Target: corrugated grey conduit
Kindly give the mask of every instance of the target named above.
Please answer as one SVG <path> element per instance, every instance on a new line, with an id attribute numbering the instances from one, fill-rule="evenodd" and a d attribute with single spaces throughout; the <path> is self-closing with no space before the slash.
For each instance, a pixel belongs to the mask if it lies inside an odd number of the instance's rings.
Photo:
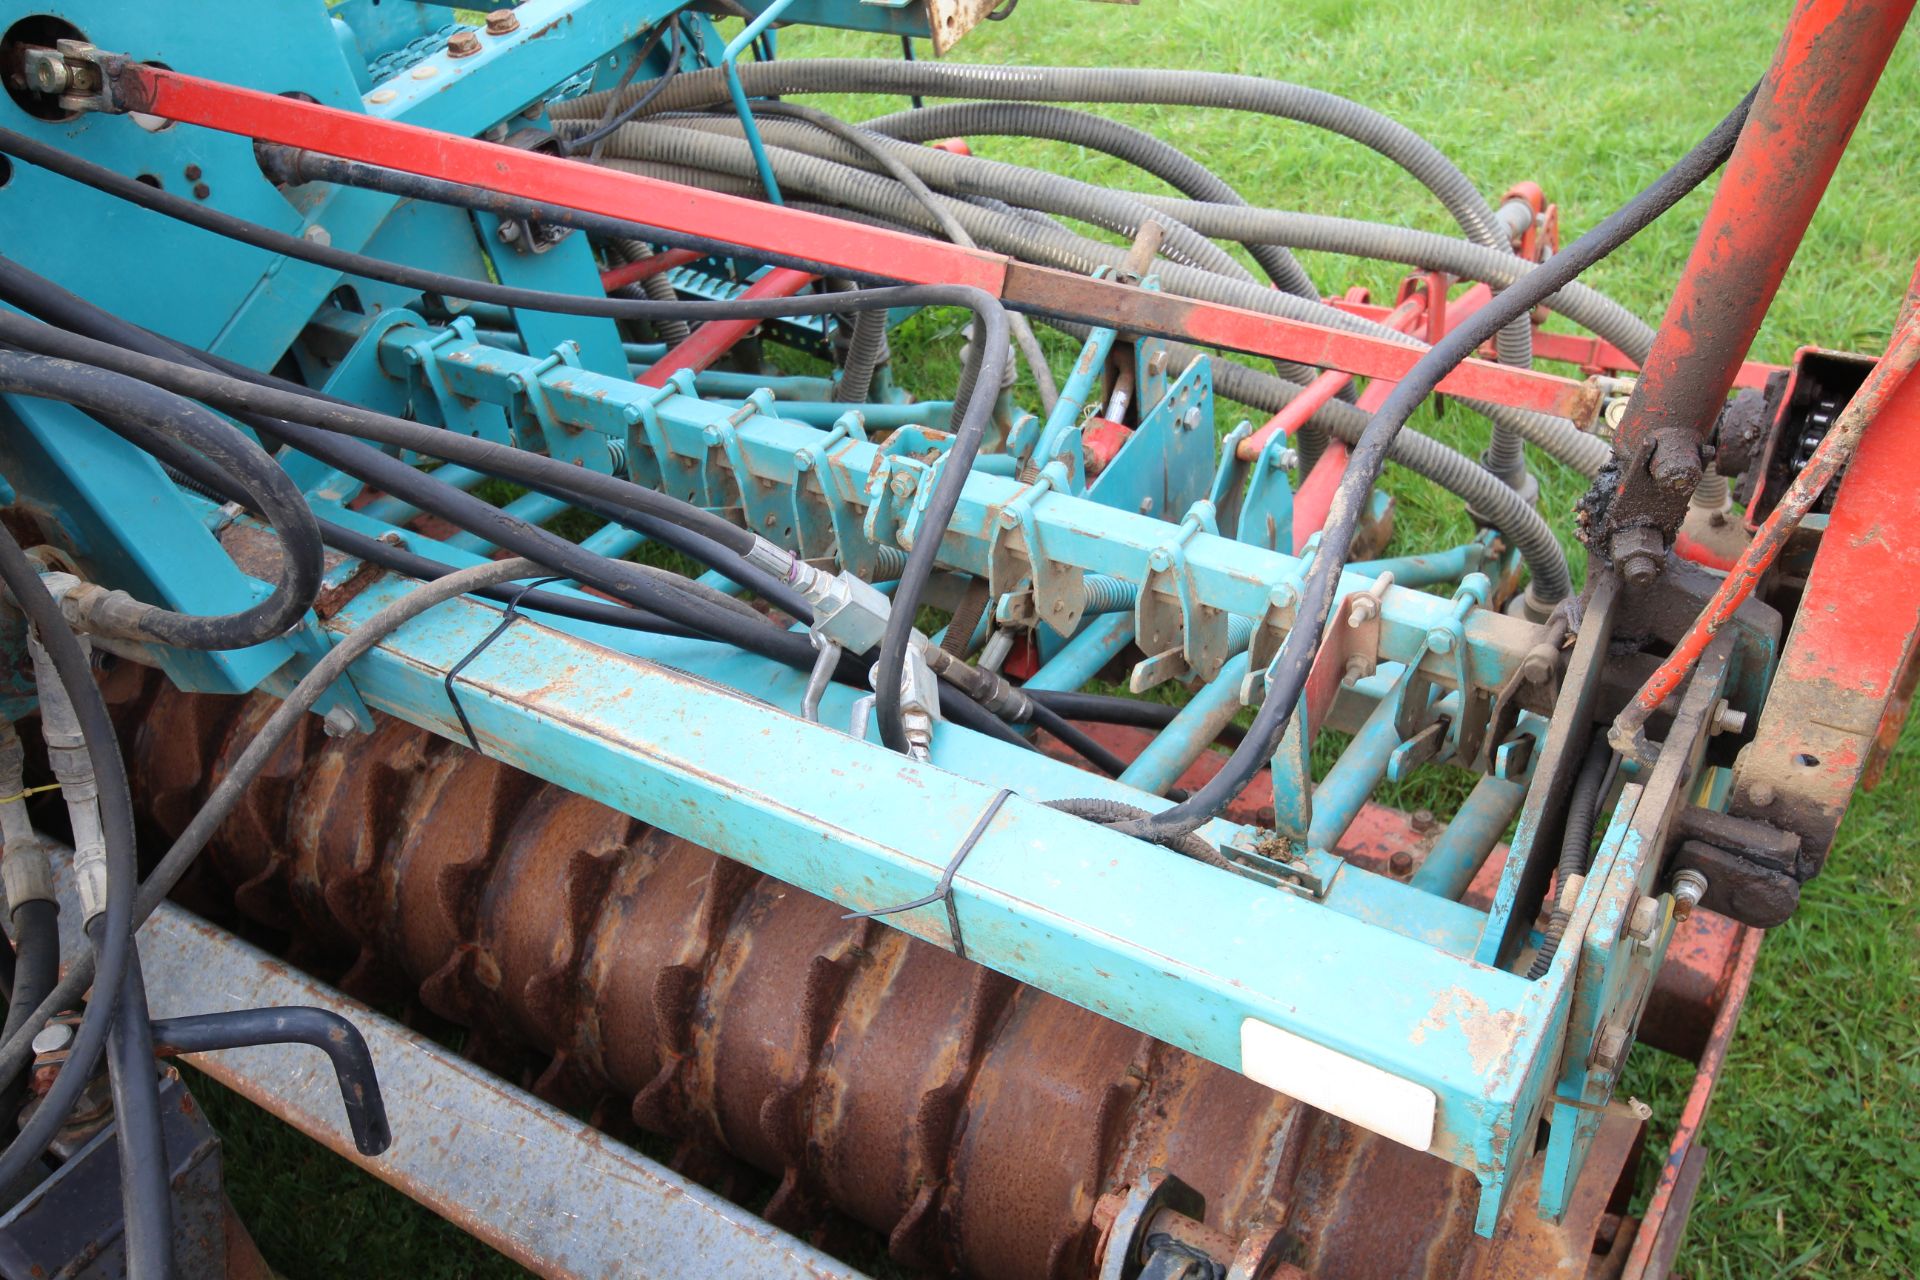
<path id="1" fill-rule="evenodd" d="M 740 179 L 753 176 L 752 157 L 732 121 L 703 116 L 694 128 L 669 127 L 670 121 L 624 126 L 608 139 L 607 163 L 724 190 L 749 192 Z M 785 127 L 772 119 L 763 128 L 768 158 L 782 186 L 816 194 L 832 204 L 872 211 L 887 219 L 937 231 L 928 213 L 891 181 L 856 165 L 826 160 L 779 144 L 788 141 L 845 152 L 844 145 L 817 131 Z M 1119 265 L 1125 250 L 961 200 L 948 200 L 946 207 L 982 247 L 1082 274 L 1099 265 Z M 1168 292 L 1384 337 L 1413 348 L 1423 345 L 1406 335 L 1342 311 L 1258 285 L 1234 262 L 1238 280 L 1171 261 L 1157 269 Z M 1563 419 L 1475 401 L 1465 403 L 1589 475 L 1603 465 L 1609 448 Z M 1113 214 L 1131 203 L 1133 211 L 1167 225 L 1168 217 L 1123 197 L 1106 207 L 1103 223 L 1128 221 Z M 1087 193 L 1114 194 L 1062 179 L 1057 191 L 1072 192 L 1077 210 L 1099 204 Z M 1317 370 L 1277 363 L 1282 376 L 1297 382 L 1308 381 Z M 926 148 L 908 147 L 923 155 L 960 159 Z M 562 131 L 579 127 L 562 123 Z"/>
<path id="2" fill-rule="evenodd" d="M 925 107 L 860 122 L 860 128 L 908 142 L 923 143 L 951 136 L 1005 136 L 1053 140 L 1110 155 L 1161 180 L 1195 201 L 1243 206 L 1248 204 L 1231 186 L 1193 158 L 1150 133 L 1092 113 L 1051 105 L 1017 102 L 964 102 Z M 1310 277 L 1284 246 L 1250 242 L 1245 249 L 1279 289 L 1318 302 L 1321 296 Z"/>
<path id="3" fill-rule="evenodd" d="M 1140 196 L 997 161 L 957 155 L 916 145 L 899 144 L 890 158 L 907 166 L 925 181 L 960 196 L 988 196 L 1099 225 L 1131 238 L 1144 218 L 1156 218 L 1168 231 L 1163 251 L 1170 259 L 1248 285 L 1252 277 L 1213 243 L 1214 230 L 1203 234 L 1180 219 L 1182 211 L 1258 223 L 1269 237 L 1288 219 L 1300 219 L 1300 239 L 1321 238 L 1311 246 L 1424 266 L 1507 286 L 1532 267 L 1509 254 L 1443 236 L 1368 223 Z M 1505 432 L 1538 443 L 1556 458 L 1600 462 L 1605 450 L 1564 420 L 1509 407 L 1466 401 L 1496 424 L 1495 438 Z M 1651 343 L 1651 330 L 1625 309 L 1582 286 L 1564 290 L 1581 323 L 1643 356 Z M 1291 312 L 1278 305 L 1265 289 L 1238 290 L 1236 304 L 1419 345 L 1405 335 L 1323 304 L 1317 299 L 1297 299 Z M 786 149 L 845 167 L 868 169 L 870 161 L 859 152 L 820 133 L 774 124 L 762 134 Z M 674 115 L 655 122 L 673 124 L 726 137 L 739 137 L 738 121 L 722 115 Z M 1307 375 L 1299 366 L 1276 365 L 1281 376 L 1303 381 Z M 1400 255 L 1410 242 L 1427 252 L 1427 261 Z M 634 147 L 647 147 L 644 125 L 628 136 Z M 1495 470 L 1513 484 L 1518 472 Z M 1231 227 L 1223 239 L 1239 239 Z"/>
<path id="4" fill-rule="evenodd" d="M 737 69 L 747 95 L 757 97 L 811 93 L 868 93 L 1035 102 L 1144 103 L 1244 111 L 1293 120 L 1340 134 L 1394 161 L 1430 190 L 1476 244 L 1511 253 L 1511 241 L 1499 220 L 1472 182 L 1428 141 L 1395 120 L 1334 94 L 1277 80 L 1223 73 L 1124 68 L 1013 67 L 942 62 L 902 62 L 856 59 L 807 59 L 748 64 Z M 731 98 L 722 69 L 711 69 L 677 76 L 639 114 L 718 105 Z M 554 107 L 554 117 L 600 119 L 616 97 L 620 109 L 634 103 L 654 86 L 640 85 L 588 95 Z M 1531 364 L 1531 327 L 1524 317 L 1501 331 L 1496 343 L 1502 362 L 1527 367 Z M 1509 438 L 1508 425 L 1497 420 L 1488 460 L 1512 483 L 1524 465 L 1519 442 Z"/>

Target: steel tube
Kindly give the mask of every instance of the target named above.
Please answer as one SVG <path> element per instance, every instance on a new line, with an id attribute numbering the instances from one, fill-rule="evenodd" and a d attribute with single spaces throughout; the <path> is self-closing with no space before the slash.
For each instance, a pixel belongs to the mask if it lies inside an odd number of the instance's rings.
<path id="1" fill-rule="evenodd" d="M 1456 901 L 1460 898 L 1511 823 L 1526 795 L 1524 786 L 1489 775 L 1480 779 L 1409 880 L 1413 886 Z"/>
<path id="2" fill-rule="evenodd" d="M 1614 442 L 1618 456 L 1638 459 L 1663 437 L 1687 448 L 1707 437 L 1844 150 L 1913 7 L 1913 0 L 1799 0 L 1716 191 Z M 1668 501 L 1677 523 L 1691 485 Z M 1633 483 L 1646 466 L 1640 462 L 1626 483 Z"/>
<path id="3" fill-rule="evenodd" d="M 1348 746 L 1314 790 L 1308 844 L 1310 848 L 1333 849 L 1341 837 L 1385 777 L 1392 752 L 1401 744 L 1396 722 L 1400 700 L 1397 688 L 1381 699 Z"/>
<path id="4" fill-rule="evenodd" d="M 1117 612 L 1098 616 L 1040 667 L 1024 684 L 1029 689 L 1071 691 L 1079 689 L 1091 680 L 1134 639 L 1135 619 L 1131 612 Z"/>
<path id="5" fill-rule="evenodd" d="M 1209 747 L 1223 729 L 1241 709 L 1240 690 L 1248 669 L 1248 655 L 1243 651 L 1228 660 L 1217 676 L 1203 687 L 1120 775 L 1120 781 L 1163 796 L 1199 755 Z"/>

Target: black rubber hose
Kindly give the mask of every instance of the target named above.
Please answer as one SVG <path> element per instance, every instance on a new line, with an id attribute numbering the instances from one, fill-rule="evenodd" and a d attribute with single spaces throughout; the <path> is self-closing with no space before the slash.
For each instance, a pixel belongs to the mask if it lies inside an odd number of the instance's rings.
<path id="1" fill-rule="evenodd" d="M 109 1087 L 113 1105 L 123 1209 L 126 1274 L 133 1280 L 163 1280 L 175 1274 L 171 1163 L 166 1151 L 148 1006 L 137 950 L 130 958 L 115 1010 L 109 1041 Z"/>
<path id="2" fill-rule="evenodd" d="M 1108 154 L 1163 181 L 1196 201 L 1242 205 L 1248 204 L 1231 185 L 1184 152 L 1144 130 L 1085 111 L 1039 103 L 982 101 L 951 103 L 862 121 L 860 128 L 906 141 L 922 143 L 950 136 L 1007 136 L 1054 140 Z M 1249 242 L 1244 246 L 1277 288 L 1319 302 L 1321 296 L 1308 275 L 1285 246 Z"/>
<path id="3" fill-rule="evenodd" d="M 1151 816 L 1149 811 L 1134 805 L 1106 798 L 1080 797 L 1045 802 L 1046 806 L 1101 825 L 1116 825 L 1123 822 L 1143 820 Z M 1234 871 L 1234 864 L 1204 839 L 1190 833 L 1175 833 L 1154 841 L 1192 859 L 1220 869 Z"/>
<path id="4" fill-rule="evenodd" d="M 85 751 L 98 786 L 100 816 L 107 857 L 106 898 L 97 933 L 92 990 L 65 1064 L 30 1119 L 0 1156 L 0 1186 L 10 1186 L 40 1157 L 66 1120 L 79 1095 L 98 1067 L 133 951 L 133 909 L 138 873 L 131 795 L 115 729 L 83 648 L 13 533 L 0 522 L 0 581 L 36 630 L 73 705 L 82 729 Z M 32 1012 L 15 1035 L 35 1031 Z"/>
<path id="5" fill-rule="evenodd" d="M 43 899 L 30 899 L 19 904 L 11 913 L 15 943 L 16 963 L 1 1040 L 16 1031 L 56 982 L 59 976 L 60 948 L 58 929 L 59 908 L 57 902 Z"/>
<path id="6" fill-rule="evenodd" d="M 665 304 L 621 299 L 587 299 L 473 281 L 349 253 L 266 228 L 161 191 L 8 130 L 0 129 L 0 150 L 153 210 L 286 256 L 404 287 L 512 307 L 624 318 L 778 318 L 856 309 L 951 305 L 972 310 L 981 341 L 975 359 L 978 368 L 977 393 L 965 398 L 937 487 L 927 503 L 921 528 L 937 535 L 920 539 L 910 551 L 878 663 L 877 711 L 883 739 L 890 748 L 904 753 L 908 744 L 900 715 L 899 686 L 914 616 L 937 557 L 938 548 L 990 422 L 1008 354 L 1008 316 L 998 300 L 981 289 L 963 286 L 907 286 L 807 297 Z M 484 208 L 488 193 L 447 183 L 428 183 L 443 194 L 456 194 Z M 652 236 L 654 231 L 599 219 L 602 233 Z M 566 223 L 561 210 L 536 205 L 544 221 Z"/>
<path id="7" fill-rule="evenodd" d="M 8 1005 L 0 1042 L 20 1028 L 57 982 L 60 968 L 59 909 L 57 902 L 43 899 L 30 899 L 19 904 L 10 914 L 13 927 L 15 968 L 8 989 Z M 10 1131 L 25 1095 L 27 1081 L 24 1075 L 17 1075 L 0 1088 L 0 1121 Z"/>
<path id="8" fill-rule="evenodd" d="M 1632 237 L 1717 170 L 1737 140 L 1753 96 L 1751 92 L 1721 123 L 1665 174 L 1514 287 L 1503 292 L 1428 350 L 1391 392 L 1355 446 L 1332 503 L 1319 550 L 1308 572 L 1295 619 L 1269 672 L 1266 696 L 1246 739 L 1219 772 L 1187 800 L 1142 820 L 1119 824 L 1127 833 L 1154 840 L 1195 830 L 1221 812 L 1271 758 L 1298 703 L 1317 648 L 1338 597 L 1338 587 L 1359 521 L 1393 442 L 1410 415 L 1448 373 L 1516 315 L 1520 315 Z"/>
<path id="9" fill-rule="evenodd" d="M 321 540 L 312 513 L 291 480 L 260 447 L 228 423 L 198 405 L 146 383 L 88 365 L 0 349 L 0 391 L 62 401 L 83 410 L 112 429 L 122 420 L 133 421 L 217 461 L 241 486 L 278 535 L 284 550 L 280 580 L 268 597 L 238 612 L 215 616 L 187 615 L 148 604 L 134 623 L 145 640 L 198 651 L 245 648 L 279 638 L 300 622 L 319 590 L 324 569 Z"/>
<path id="10" fill-rule="evenodd" d="M 503 512 L 344 434 L 282 419 L 250 418 L 258 429 L 288 438 L 298 448 L 479 536 L 546 564 L 564 558 L 568 575 L 637 605 L 648 619 L 659 618 L 697 634 L 738 646 L 800 670 L 810 670 L 815 655 L 807 639 L 768 622 L 762 627 L 691 596 L 681 600 L 639 566 L 605 559 Z M 273 393 L 275 407 L 297 410 L 314 406 L 366 414 L 350 406 L 285 392 L 104 343 L 0 312 L 0 335 L 138 371 L 164 384 L 226 387 L 236 411 L 255 393 Z M 1002 721 L 953 689 L 950 717 L 956 724 L 1026 747 L 1030 745 Z M 543 478 L 528 481 L 604 516 L 649 528 L 645 518 Z M 722 570 L 763 583 L 766 593 L 791 604 L 803 620 L 812 615 L 802 599 L 749 564 Z M 483 443 L 442 431 L 418 444 L 423 452 Z M 548 464 L 552 460 L 500 449 L 510 478 L 522 478 L 514 460 Z M 562 466 L 563 478 L 607 482 L 650 493 L 608 476 Z M 642 599 L 614 585 L 620 579 L 648 584 Z M 915 611 L 902 606 L 897 588 L 895 615 L 912 617 Z M 397 428 L 439 431 L 390 418 Z M 847 684 L 859 681 L 856 667 L 842 676 Z M 134 331 L 150 342 L 165 343 L 144 331 Z M 528 539 L 547 548 L 534 550 Z M 951 519 L 951 505 L 941 523 Z"/>
<path id="11" fill-rule="evenodd" d="M 1602 732 L 1594 734 L 1569 799 L 1554 888 L 1555 898 L 1543 940 L 1526 975 L 1532 981 L 1544 976 L 1551 964 L 1571 918 L 1571 906 L 1564 901 L 1567 883 L 1574 877 L 1584 875 L 1590 863 L 1592 838 L 1614 753 Z"/>
<path id="12" fill-rule="evenodd" d="M 307 1045 L 325 1052 L 333 1068 L 356 1149 L 364 1156 L 379 1156 L 391 1146 L 392 1134 L 373 1060 L 362 1033 L 349 1019 L 327 1010 L 303 1005 L 245 1009 L 159 1020 L 152 1024 L 152 1040 L 166 1054 L 214 1052 L 237 1048 L 295 1043 Z"/>
<path id="13" fill-rule="evenodd" d="M 1083 730 L 1069 722 L 1046 704 L 1037 700 L 1030 700 L 1032 708 L 1031 723 L 1047 732 L 1081 756 L 1109 777 L 1118 778 L 1124 771 L 1127 763 L 1095 740 Z"/>
<path id="14" fill-rule="evenodd" d="M 1184 710 L 1182 706 L 1133 698 L 1083 692 L 1024 688 L 1025 695 L 1070 720 L 1139 728 L 1164 729 Z M 1214 740 L 1232 745 L 1242 740 L 1245 733 L 1236 724 L 1228 723 L 1219 730 Z"/>
<path id="15" fill-rule="evenodd" d="M 635 320 L 778 319 L 837 311 L 951 305 L 979 312 L 1002 309 L 994 296 L 971 286 L 903 285 L 838 294 L 720 301 L 677 300 L 670 302 L 582 296 L 502 285 L 376 259 L 277 231 L 142 183 L 11 130 L 0 128 L 0 152 L 162 215 L 263 250 L 339 272 L 426 293 L 532 311 Z M 369 166 L 359 167 L 404 185 L 403 195 L 577 228 L 596 235 L 631 237 L 702 250 L 719 256 L 740 256 L 741 246 L 499 194 Z M 754 259 L 820 274 L 846 274 L 846 269 L 755 248 Z"/>

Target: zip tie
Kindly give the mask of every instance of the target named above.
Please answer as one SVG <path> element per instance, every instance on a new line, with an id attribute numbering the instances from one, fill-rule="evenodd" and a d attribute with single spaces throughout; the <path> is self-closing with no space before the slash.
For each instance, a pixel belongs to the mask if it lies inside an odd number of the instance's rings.
<path id="1" fill-rule="evenodd" d="M 27 788 L 16 794 L 0 798 L 0 804 L 7 804 L 19 802 L 33 795 L 54 791 L 61 789 L 62 784 L 56 782 L 48 784 Z"/>
<path id="2" fill-rule="evenodd" d="M 556 575 L 535 580 L 522 585 L 509 600 L 496 627 L 478 643 L 447 672 L 443 684 L 447 697 L 472 749 L 478 753 L 481 749 L 474 731 L 455 690 L 454 683 L 460 672 L 505 632 L 522 615 L 518 611 L 519 602 L 529 591 L 546 584 L 565 581 L 564 577 Z"/>
<path id="3" fill-rule="evenodd" d="M 944 904 L 955 954 L 963 960 L 967 958 L 956 906 L 952 896 L 952 883 L 961 864 L 970 853 L 1005 802 L 1014 793 L 1009 789 L 1002 789 L 995 795 L 949 862 L 930 893 L 912 901 L 893 906 L 844 914 L 842 919 L 875 918 L 915 909 L 939 902 Z"/>

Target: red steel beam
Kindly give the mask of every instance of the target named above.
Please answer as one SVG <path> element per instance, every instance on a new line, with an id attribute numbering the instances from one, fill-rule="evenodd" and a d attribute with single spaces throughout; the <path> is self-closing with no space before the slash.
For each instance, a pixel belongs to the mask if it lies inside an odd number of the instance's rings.
<path id="1" fill-rule="evenodd" d="M 686 249 L 672 249 L 662 252 L 657 252 L 642 260 L 611 267 L 601 273 L 601 286 L 610 294 L 619 289 L 642 281 L 672 269 L 700 260 L 703 255 L 698 251 Z"/>
<path id="2" fill-rule="evenodd" d="M 1589 373 L 1637 373 L 1640 364 L 1617 347 L 1596 336 L 1553 332 L 1535 327 L 1533 348 L 1536 359 L 1574 365 Z M 1738 388 L 1762 389 L 1771 374 L 1785 371 L 1786 366 L 1746 359 L 1741 364 L 1733 385 Z M 1327 299 L 1328 305 L 1352 315 L 1385 324 L 1393 309 L 1381 304 L 1355 302 L 1344 299 Z M 1493 359 L 1493 348 L 1491 342 L 1480 349 L 1486 358 Z"/>
<path id="3" fill-rule="evenodd" d="M 116 103 L 128 110 L 496 192 L 815 263 L 831 269 L 919 284 L 965 285 L 983 289 L 1017 309 L 1043 311 L 1101 325 L 1374 377 L 1403 379 L 1422 351 L 1377 337 L 1213 303 L 1152 292 L 1020 262 L 999 255 L 378 118 L 121 60 L 108 69 Z M 1441 392 L 1588 421 L 1598 406 L 1597 390 L 1561 377 L 1469 359 L 1440 382 Z"/>
<path id="4" fill-rule="evenodd" d="M 1236 457 L 1243 461 L 1256 461 L 1271 438 L 1278 434 L 1293 434 L 1321 407 L 1352 380 L 1352 375 L 1338 370 L 1331 370 L 1321 374 L 1308 383 L 1303 391 L 1274 414 L 1267 423 L 1236 445 Z M 1416 292 L 1394 309 L 1382 323 L 1401 332 L 1409 332 L 1427 317 L 1427 292 Z"/>
<path id="5" fill-rule="evenodd" d="M 709 367 L 762 322 L 756 319 L 710 320 L 651 366 L 638 380 L 642 386 L 663 387 L 673 374 L 683 369 L 691 369 L 696 373 Z M 792 297 L 818 278 L 809 273 L 788 268 L 772 268 L 739 295 L 744 299 Z"/>

